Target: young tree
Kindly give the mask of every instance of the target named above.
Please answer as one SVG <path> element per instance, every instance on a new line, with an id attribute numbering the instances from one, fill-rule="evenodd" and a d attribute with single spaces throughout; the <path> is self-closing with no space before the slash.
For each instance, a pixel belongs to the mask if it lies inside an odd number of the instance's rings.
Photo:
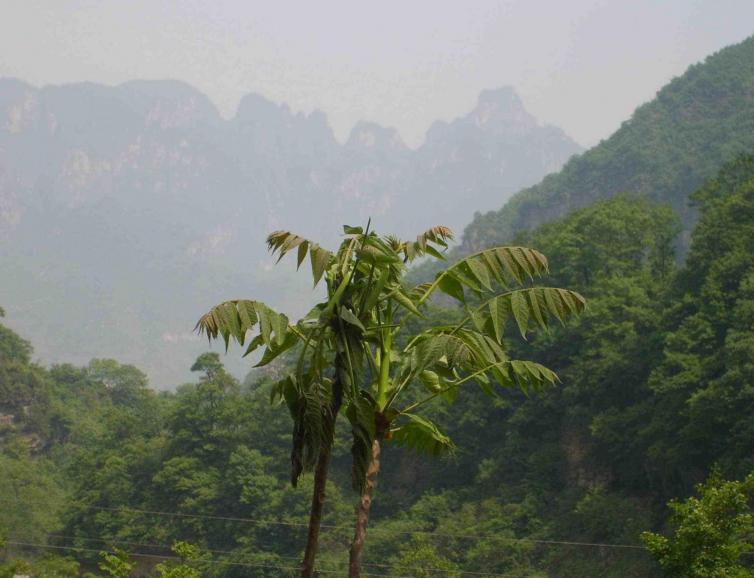
<path id="1" fill-rule="evenodd" d="M 509 359 L 503 344 L 504 329 L 509 319 L 513 319 L 524 336 L 530 324 L 546 326 L 551 316 L 560 320 L 583 309 L 583 297 L 565 289 L 531 287 L 530 282 L 547 272 L 547 260 L 540 252 L 522 247 L 495 247 L 471 255 L 440 272 L 433 281 L 408 290 L 403 281 L 407 265 L 419 256 L 440 258 L 453 234 L 445 227 L 434 227 L 409 242 L 353 227 L 344 227 L 346 238 L 334 255 L 291 232 L 275 232 L 267 239 L 270 250 L 281 258 L 296 248 L 299 266 L 309 254 L 315 283 L 325 277 L 328 297 L 295 325 L 257 301 L 233 301 L 220 304 L 200 319 L 197 328 L 211 339 L 222 336 L 227 345 L 231 337 L 244 346 L 247 331 L 258 325 L 260 332 L 249 344 L 246 354 L 264 345 L 261 366 L 298 344 L 298 359 L 288 375 L 277 384 L 277 392 L 286 401 L 294 421 L 292 464 L 294 482 L 305 468 L 315 468 L 315 484 L 308 542 L 301 576 L 312 576 L 335 420 L 343 404 L 353 433 L 353 483 L 361 492 L 355 535 L 350 552 L 349 575 L 358 577 L 382 442 L 386 440 L 433 454 L 452 448 L 452 444 L 434 423 L 416 411 L 440 395 L 451 399 L 462 385 L 475 382 L 492 394 L 492 380 L 503 386 L 516 386 L 528 392 L 557 381 L 555 374 L 537 363 Z M 439 291 L 467 306 L 467 316 L 457 325 L 426 328 L 400 350 L 395 339 L 411 316 L 422 316 L 421 308 Z M 414 383 L 429 390 L 424 398 L 398 410 L 402 394 Z"/>
<path id="2" fill-rule="evenodd" d="M 294 423 L 291 458 L 291 482 L 295 486 L 304 471 L 314 470 L 314 484 L 307 541 L 302 567 L 302 577 L 309 578 L 313 576 L 324 504 L 327 478 L 332 450 L 335 422 L 346 392 L 360 387 L 357 381 L 363 362 L 362 351 L 352 322 L 356 319 L 353 314 L 364 287 L 355 288 L 358 280 L 356 273 L 366 246 L 367 235 L 356 229 L 346 228 L 347 238 L 335 254 L 310 241 L 288 232 L 278 231 L 268 236 L 268 248 L 281 258 L 289 251 L 296 249 L 299 267 L 309 257 L 315 287 L 324 278 L 326 286 L 326 300 L 316 305 L 303 319 L 292 325 L 286 316 L 278 313 L 259 301 L 243 300 L 225 302 L 215 307 L 198 321 L 197 330 L 212 340 L 222 336 L 227 348 L 231 337 L 244 347 L 248 331 L 258 328 L 259 332 L 250 342 L 244 356 L 262 347 L 264 352 L 258 366 L 263 366 L 298 345 L 298 359 L 291 371 L 276 385 L 276 393 L 285 400 Z"/>
<path id="3" fill-rule="evenodd" d="M 698 497 L 693 496 L 682 502 L 672 501 L 668 504 L 672 511 L 671 522 L 676 531 L 671 538 L 649 532 L 642 533 L 642 538 L 651 554 L 660 564 L 667 576 L 674 578 L 752 578 L 754 571 L 741 564 L 741 556 L 754 548 L 752 541 L 754 534 L 754 514 L 752 510 L 752 498 L 754 494 L 754 474 L 750 474 L 744 481 L 726 481 L 718 474 L 713 474 L 705 483 L 697 486 Z"/>

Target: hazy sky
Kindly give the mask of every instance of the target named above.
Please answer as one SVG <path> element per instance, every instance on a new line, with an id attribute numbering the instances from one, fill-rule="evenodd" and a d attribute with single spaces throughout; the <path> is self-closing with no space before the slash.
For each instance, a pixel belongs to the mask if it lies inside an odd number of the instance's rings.
<path id="1" fill-rule="evenodd" d="M 754 33 L 754 0 L 457 0 L 302 1 L 203 0 L 0 0 L 0 76 L 16 76 L 37 85 L 87 80 L 114 84 L 134 78 L 173 78 L 185 80 L 210 96 L 225 116 L 233 115 L 242 94 L 254 91 L 303 111 L 319 108 L 327 113 L 339 138 L 343 139 L 357 119 L 366 119 L 397 127 L 408 143 L 417 146 L 433 119 L 451 119 L 470 110 L 480 90 L 509 84 L 516 87 L 530 111 L 541 120 L 560 126 L 585 146 L 609 135 L 639 104 L 651 98 L 663 84 L 706 55 Z"/>

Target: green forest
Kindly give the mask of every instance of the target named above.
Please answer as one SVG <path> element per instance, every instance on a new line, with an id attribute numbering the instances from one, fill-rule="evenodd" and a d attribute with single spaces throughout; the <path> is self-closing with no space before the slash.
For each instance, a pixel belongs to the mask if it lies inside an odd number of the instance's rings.
<path id="1" fill-rule="evenodd" d="M 214 341 L 190 368 L 195 380 L 162 392 L 152 389 L 143 370 L 114 359 L 92 359 L 87 365 L 43 364 L 34 358 L 34 334 L 20 335 L 0 322 L 0 577 L 295 577 L 307 563 L 315 576 L 346 576 L 355 558 L 364 577 L 647 578 L 744 578 L 754 576 L 754 46 L 752 38 L 709 57 L 666 86 L 613 135 L 494 212 L 478 216 L 463 233 L 462 244 L 449 250 L 452 232 L 437 226 L 409 243 L 357 227 L 345 227 L 343 245 L 330 251 L 291 233 L 272 233 L 267 248 L 285 266 L 326 285 L 326 300 L 298 323 L 256 301 L 232 301 L 197 313 L 197 331 Z M 225 369 L 225 346 L 233 340 L 249 348 L 248 374 L 240 381 Z M 260 329 L 247 344 L 248 329 Z"/>
<path id="2" fill-rule="evenodd" d="M 736 550 L 730 573 L 672 573 L 672 564 L 660 565 L 663 544 L 641 534 L 650 530 L 670 537 L 684 521 L 681 501 L 669 508 L 666 503 L 702 492 L 699 505 L 714 499 L 695 486 L 714 476 L 706 490 L 728 487 L 734 504 L 751 497 L 745 478 L 754 470 L 754 389 L 754 156 L 729 162 L 690 197 L 699 217 L 684 261 L 675 256 L 681 221 L 670 206 L 628 194 L 601 201 L 519 236 L 515 243 L 536 248 L 550 259 L 549 285 L 572 288 L 586 297 L 587 310 L 565 324 L 526 332 L 528 340 L 506 336 L 511 357 L 529 357 L 558 373 L 561 384 L 528 394 L 511 387 L 490 393 L 483 382 L 465 385 L 455 397 L 438 396 L 425 411 L 456 449 L 434 460 L 411 447 L 391 447 L 384 454 L 363 561 L 364 576 L 664 576 L 744 576 L 746 541 L 753 531 L 750 517 L 728 526 L 729 535 L 710 537 L 726 552 Z M 84 367 L 57 364 L 47 369 L 33 362 L 32 344 L 5 327 L 0 328 L 0 397 L 3 401 L 0 535 L 4 541 L 2 576 L 37 572 L 44 576 L 118 575 L 119 561 L 145 576 L 162 560 L 161 575 L 192 570 L 203 576 L 296 576 L 305 539 L 313 477 L 305 474 L 295 489 L 290 484 L 291 419 L 284 407 L 269 402 L 273 387 L 291 361 L 284 356 L 240 382 L 225 372 L 218 353 L 203 353 L 191 368 L 198 378 L 167 393 L 151 391 L 140 369 L 101 358 Z M 317 567 L 320 575 L 344 575 L 358 494 L 351 489 L 351 434 L 342 419 L 337 425 Z M 453 324 L 465 312 L 446 299 L 434 300 L 425 316 L 409 323 L 410 333 L 419 334 L 425 325 Z"/>

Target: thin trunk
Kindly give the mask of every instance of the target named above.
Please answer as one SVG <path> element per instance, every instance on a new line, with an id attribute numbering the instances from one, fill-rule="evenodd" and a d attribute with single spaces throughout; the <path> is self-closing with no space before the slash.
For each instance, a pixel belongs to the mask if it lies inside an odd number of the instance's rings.
<path id="1" fill-rule="evenodd" d="M 348 578 L 360 578 L 360 574 L 362 555 L 365 542 L 375 482 L 380 470 L 380 445 L 379 436 L 373 441 L 372 450 L 372 459 L 367 470 L 365 488 L 360 500 L 358 511 L 354 538 L 352 542 L 350 550 L 349 571 Z"/>
<path id="2" fill-rule="evenodd" d="M 319 535 L 323 512 L 325 499 L 325 493 L 332 448 L 328 448 L 320 454 L 315 468 L 314 477 L 314 486 L 312 498 L 307 543 L 302 568 L 302 578 L 311 578 L 314 576 L 315 564 L 315 559 L 318 551 Z"/>
<path id="3" fill-rule="evenodd" d="M 336 377 L 333 382 L 333 389 L 329 415 L 327 424 L 330 443 L 321 449 L 314 471 L 314 482 L 306 547 L 302 567 L 301 578 L 313 578 L 315 570 L 315 560 L 318 552 L 319 536 L 323 513 L 326 494 L 326 489 L 334 437 L 335 424 L 342 402 L 343 393 L 342 388 L 342 382 L 337 376 L 337 369 L 342 365 L 342 359 L 336 357 Z"/>

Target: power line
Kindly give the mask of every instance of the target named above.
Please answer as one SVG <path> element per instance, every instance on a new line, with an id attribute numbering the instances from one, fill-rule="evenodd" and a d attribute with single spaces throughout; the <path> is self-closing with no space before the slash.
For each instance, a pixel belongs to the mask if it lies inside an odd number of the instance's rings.
<path id="1" fill-rule="evenodd" d="M 137 542 L 122 540 L 109 540 L 101 538 L 92 538 L 81 536 L 71 536 L 53 533 L 47 535 L 54 538 L 70 540 L 79 540 L 102 543 L 112 546 L 121 545 L 133 546 L 167 550 L 172 550 L 172 546 Z M 436 572 L 448 573 L 461 572 L 462 575 L 473 576 L 483 576 L 495 578 L 514 578 L 521 575 L 493 573 L 488 572 L 453 569 L 431 568 L 424 568 L 424 570 Z M 363 567 L 383 568 L 395 570 L 413 570 L 409 567 L 391 564 L 362 562 Z M 221 550 L 201 548 L 202 551 L 213 554 L 236 555 L 245 555 L 236 551 Z M 299 561 L 300 557 L 288 556 L 273 554 L 279 558 Z"/>
<path id="2" fill-rule="evenodd" d="M 245 562 L 239 562 L 202 558 L 194 560 L 190 562 L 203 563 L 211 565 L 225 565 L 245 567 L 264 568 L 299 572 L 302 567 L 296 566 L 286 566 L 267 564 L 257 564 Z M 4 544 L 25 547 L 81 552 L 106 553 L 115 554 L 115 552 L 81 547 L 71 547 L 15 541 L 8 540 Z M 132 552 L 128 554 L 134 557 L 149 558 L 163 560 L 173 560 L 182 561 L 180 557 L 172 555 L 161 555 L 136 552 Z M 417 578 L 412 576 L 405 576 L 389 574 L 382 574 L 362 573 L 362 576 L 378 578 Z M 341 571 L 317 569 L 317 572 L 327 574 L 340 574 Z"/>
<path id="3" fill-rule="evenodd" d="M 371 528 L 368 533 L 385 533 L 403 535 L 426 535 L 432 537 L 442 537 L 458 539 L 492 539 L 518 543 L 530 543 L 542 545 L 558 545 L 578 547 L 611 548 L 641 550 L 647 550 L 644 546 L 632 544 L 589 542 L 562 540 L 555 540 L 524 538 L 507 538 L 494 534 L 462 534 L 422 530 L 402 530 L 396 531 L 380 528 Z M 86 509 L 132 513 L 136 513 L 160 516 L 231 521 L 261 525 L 277 525 L 289 527 L 308 527 L 307 523 L 264 520 L 255 518 L 179 513 L 134 508 L 98 506 L 81 504 L 75 504 L 79 507 Z M 354 529 L 349 525 L 334 525 L 322 524 L 321 528 L 332 530 L 341 529 Z"/>

